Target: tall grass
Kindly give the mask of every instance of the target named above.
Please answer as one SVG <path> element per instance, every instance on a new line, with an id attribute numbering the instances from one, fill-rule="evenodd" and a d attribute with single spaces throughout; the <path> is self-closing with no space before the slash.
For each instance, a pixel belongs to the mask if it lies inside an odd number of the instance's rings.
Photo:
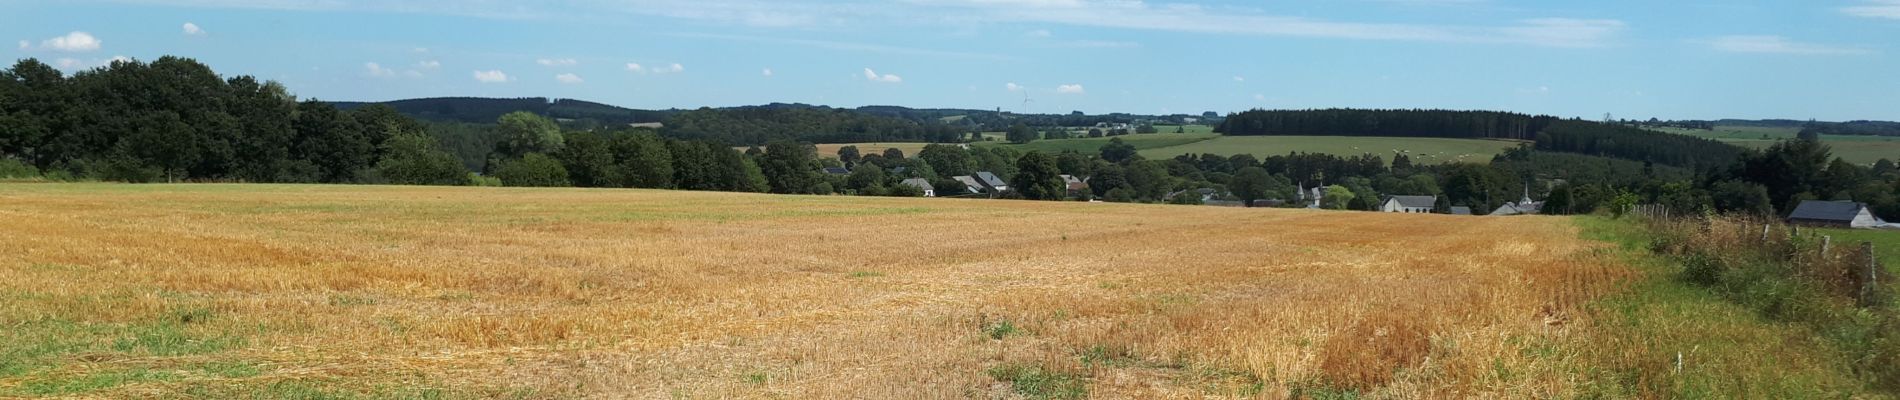
<path id="1" fill-rule="evenodd" d="M 1682 263 L 1679 279 L 1706 288 L 1733 302 L 1758 312 L 1765 318 L 1802 327 L 1830 343 L 1843 357 L 1860 380 L 1889 393 L 1900 393 L 1900 310 L 1893 304 L 1893 275 L 1886 269 L 1874 269 L 1871 283 L 1866 256 L 1857 243 L 1830 243 L 1816 231 L 1757 219 L 1730 217 L 1708 217 L 1651 221 L 1647 224 L 1656 237 L 1650 248 Z"/>

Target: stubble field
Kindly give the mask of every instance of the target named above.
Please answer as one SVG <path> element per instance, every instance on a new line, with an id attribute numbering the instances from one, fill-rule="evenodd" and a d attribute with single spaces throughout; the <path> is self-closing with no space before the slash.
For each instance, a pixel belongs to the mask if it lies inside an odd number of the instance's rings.
<path id="1" fill-rule="evenodd" d="M 891 199 L 622 190 L 255 185 L 0 184 L 0 328 L 0 396 L 408 398 L 1279 398 L 1353 392 L 1378 397 L 1571 397 L 1591 383 L 1590 357 L 1577 351 L 1590 322 L 1581 306 L 1621 282 L 1627 273 L 1560 217 L 1491 218 L 1196 207 L 930 199 Z"/>

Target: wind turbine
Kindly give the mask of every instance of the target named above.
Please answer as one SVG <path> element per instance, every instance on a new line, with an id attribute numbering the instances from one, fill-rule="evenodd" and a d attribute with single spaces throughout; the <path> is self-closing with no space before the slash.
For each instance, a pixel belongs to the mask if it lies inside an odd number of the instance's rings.
<path id="1" fill-rule="evenodd" d="M 1030 98 L 1027 90 L 1023 90 L 1024 98 L 1023 102 L 1019 108 L 1024 112 L 1027 113 L 1027 106 L 1034 101 Z"/>

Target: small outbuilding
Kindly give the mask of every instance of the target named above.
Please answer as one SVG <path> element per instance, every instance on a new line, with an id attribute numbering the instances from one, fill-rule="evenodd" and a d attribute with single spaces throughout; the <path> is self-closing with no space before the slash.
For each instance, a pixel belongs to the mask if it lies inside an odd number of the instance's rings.
<path id="1" fill-rule="evenodd" d="M 1472 209 L 1470 207 L 1460 206 L 1454 206 L 1449 209 L 1450 215 L 1463 215 L 1468 216 L 1473 215 Z"/>
<path id="2" fill-rule="evenodd" d="M 1788 217 L 1787 222 L 1791 224 L 1814 226 L 1854 228 L 1873 228 L 1880 227 L 1887 224 L 1876 216 L 1872 212 L 1865 204 L 1849 201 L 1826 201 L 1809 200 L 1801 202 Z"/>
<path id="3" fill-rule="evenodd" d="M 915 187 L 921 190 L 925 197 L 935 197 L 934 187 L 930 184 L 928 180 L 921 178 L 910 178 L 902 181 L 900 184 Z"/>
<path id="4" fill-rule="evenodd" d="M 951 178 L 966 187 L 963 189 L 968 193 L 975 194 L 986 193 L 988 190 L 978 179 L 972 176 L 963 175 L 961 176 L 954 176 Z"/>

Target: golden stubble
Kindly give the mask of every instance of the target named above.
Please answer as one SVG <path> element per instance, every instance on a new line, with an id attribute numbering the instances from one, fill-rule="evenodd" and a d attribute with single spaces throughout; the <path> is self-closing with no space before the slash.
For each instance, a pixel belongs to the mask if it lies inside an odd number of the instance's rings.
<path id="1" fill-rule="evenodd" d="M 419 375 L 449 385 L 526 387 L 542 395 L 617 398 L 689 397 L 886 398 L 1011 397 L 1017 393 L 987 372 L 1003 365 L 1030 365 L 1084 379 L 1093 398 L 1281 397 L 1313 387 L 1357 389 L 1378 398 L 1564 396 L 1576 386 L 1573 353 L 1541 354 L 1525 349 L 1563 341 L 1582 324 L 1575 307 L 1618 283 L 1625 270 L 1598 259 L 1565 219 L 1543 217 L 1492 218 L 1295 210 L 971 200 L 826 197 L 632 190 L 223 185 L 144 186 L 19 184 L 0 187 L 0 266 L 1 322 L 55 318 L 90 324 L 133 323 L 181 307 L 205 307 L 215 317 L 193 329 L 242 335 L 242 346 L 214 355 L 146 357 L 152 364 L 190 357 L 226 357 L 265 366 L 262 375 L 212 384 L 249 385 L 296 377 L 335 377 L 370 385 Z M 108 393 L 163 395 L 176 385 L 133 383 Z M 58 368 L 83 371 L 89 361 L 72 358 Z"/>

